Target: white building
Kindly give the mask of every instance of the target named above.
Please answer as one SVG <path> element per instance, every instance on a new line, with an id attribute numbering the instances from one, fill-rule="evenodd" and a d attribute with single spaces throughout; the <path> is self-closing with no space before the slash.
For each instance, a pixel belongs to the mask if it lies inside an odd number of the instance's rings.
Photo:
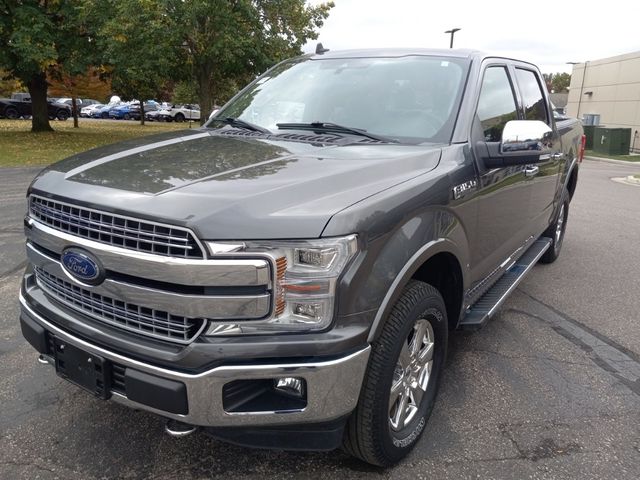
<path id="1" fill-rule="evenodd" d="M 640 51 L 632 53 L 573 65 L 567 109 L 567 115 L 582 118 L 587 114 L 600 114 L 600 124 L 609 127 L 631 128 L 631 148 L 637 152 L 640 150 Z"/>

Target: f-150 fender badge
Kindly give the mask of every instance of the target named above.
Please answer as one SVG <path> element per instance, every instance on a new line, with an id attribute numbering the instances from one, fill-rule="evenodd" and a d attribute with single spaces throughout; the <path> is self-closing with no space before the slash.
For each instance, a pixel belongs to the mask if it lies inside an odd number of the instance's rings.
<path id="1" fill-rule="evenodd" d="M 477 186 L 477 180 L 473 179 L 453 187 L 453 195 L 456 200 L 460 198 L 464 195 L 471 190 L 475 189 Z"/>

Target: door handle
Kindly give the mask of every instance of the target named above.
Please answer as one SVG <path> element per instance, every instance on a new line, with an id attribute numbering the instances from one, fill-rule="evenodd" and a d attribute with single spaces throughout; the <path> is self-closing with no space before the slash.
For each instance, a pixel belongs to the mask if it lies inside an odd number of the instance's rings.
<path id="1" fill-rule="evenodd" d="M 551 158 L 554 160 L 560 160 L 564 158 L 564 153 L 560 152 L 552 154 Z"/>
<path id="2" fill-rule="evenodd" d="M 525 176 L 528 177 L 533 177 L 539 173 L 539 166 L 529 165 L 525 167 L 524 172 Z"/>

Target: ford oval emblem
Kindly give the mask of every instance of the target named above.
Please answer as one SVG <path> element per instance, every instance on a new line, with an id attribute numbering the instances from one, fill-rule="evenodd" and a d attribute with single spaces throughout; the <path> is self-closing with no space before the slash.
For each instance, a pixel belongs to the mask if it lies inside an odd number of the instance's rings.
<path id="1" fill-rule="evenodd" d="M 67 248 L 62 252 L 61 261 L 64 268 L 72 277 L 83 283 L 94 285 L 101 283 L 104 279 L 105 272 L 96 258 L 88 252 L 75 248 Z"/>

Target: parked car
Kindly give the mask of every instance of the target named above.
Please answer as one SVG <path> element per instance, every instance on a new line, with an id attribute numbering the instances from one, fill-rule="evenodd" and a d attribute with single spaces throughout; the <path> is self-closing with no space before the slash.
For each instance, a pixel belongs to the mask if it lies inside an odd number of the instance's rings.
<path id="1" fill-rule="evenodd" d="M 174 105 L 169 109 L 162 109 L 156 117 L 160 121 L 173 122 L 171 121 L 182 122 L 190 120 L 195 121 L 200 121 L 200 110 L 198 105 L 187 104 L 183 105 Z"/>
<path id="2" fill-rule="evenodd" d="M 119 119 L 130 120 L 131 118 L 130 112 L 131 106 L 130 104 L 123 104 L 109 110 L 108 113 L 109 118 L 114 119 Z"/>
<path id="3" fill-rule="evenodd" d="M 22 117 L 30 117 L 32 114 L 32 103 L 29 94 L 23 93 L 13 93 L 11 99 L 0 99 L 0 118 L 15 119 Z M 50 119 L 57 119 L 63 121 L 68 119 L 71 115 L 71 109 L 68 105 L 47 100 L 48 115 Z"/>
<path id="4" fill-rule="evenodd" d="M 145 118 L 146 120 L 151 122 L 155 121 L 159 121 L 158 117 L 161 112 L 164 111 L 159 108 L 157 110 L 153 110 L 149 112 L 145 112 Z"/>
<path id="5" fill-rule="evenodd" d="M 153 112 L 157 112 L 158 110 L 157 103 L 153 102 L 154 103 L 145 103 L 144 106 L 145 116 L 145 120 L 147 120 L 149 115 Z M 141 115 L 140 107 L 139 103 L 131 106 L 129 113 L 132 119 L 140 120 L 140 113 Z"/>
<path id="6" fill-rule="evenodd" d="M 78 154 L 40 173 L 28 190 L 28 215 L 25 222 L 29 263 L 21 283 L 21 328 L 26 339 L 59 375 L 96 396 L 167 417 L 167 433 L 180 437 L 198 430 L 237 444 L 286 449 L 331 449 L 342 445 L 347 452 L 373 465 L 390 466 L 407 455 L 427 429 L 444 368 L 449 331 L 481 328 L 537 262 L 551 263 L 560 255 L 585 144 L 582 126 L 576 119 L 555 122 L 542 74 L 532 63 L 467 50 L 354 50 L 308 55 L 280 63 L 246 87 L 201 128 L 171 132 Z"/>
<path id="7" fill-rule="evenodd" d="M 76 103 L 79 108 L 81 108 L 100 103 L 96 100 L 90 99 L 84 99 L 76 98 Z M 64 103 L 70 106 L 72 105 L 72 98 L 58 98 L 57 101 L 59 103 Z"/>
<path id="8" fill-rule="evenodd" d="M 113 109 L 117 108 L 122 104 L 120 103 L 116 104 L 110 104 L 106 105 L 102 108 L 93 110 L 92 114 L 91 115 L 92 118 L 100 118 L 105 119 L 109 118 L 109 112 Z"/>
<path id="9" fill-rule="evenodd" d="M 97 103 L 85 107 L 81 109 L 80 114 L 81 117 L 91 117 L 93 112 L 96 110 L 103 108 L 105 105 L 103 104 Z"/>

